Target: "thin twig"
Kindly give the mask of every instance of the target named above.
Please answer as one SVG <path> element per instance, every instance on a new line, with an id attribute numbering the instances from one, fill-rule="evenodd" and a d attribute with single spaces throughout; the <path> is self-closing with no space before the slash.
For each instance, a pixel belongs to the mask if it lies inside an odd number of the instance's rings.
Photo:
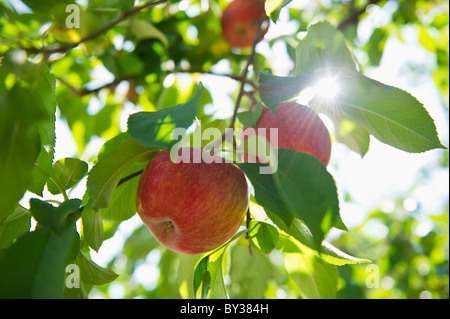
<path id="1" fill-rule="evenodd" d="M 257 84 L 249 79 L 239 76 L 232 74 L 227 74 L 215 73 L 211 71 L 207 71 L 199 69 L 182 69 L 178 71 L 174 71 L 174 73 L 198 73 L 211 75 L 216 76 L 228 77 L 229 78 L 240 82 L 244 82 L 247 84 L 251 85 L 254 90 L 257 90 L 258 88 Z"/>
<path id="2" fill-rule="evenodd" d="M 262 35 L 261 29 L 263 22 L 269 18 L 265 17 L 258 23 L 259 28 L 253 43 L 251 52 L 247 59 L 246 65 L 241 76 L 234 76 L 232 77 L 228 75 L 231 78 L 233 78 L 239 81 L 241 85 L 239 91 L 235 104 L 229 127 L 230 128 L 234 129 L 238 111 L 243 95 L 247 95 L 247 92 L 245 92 L 244 88 L 247 83 L 251 84 L 255 91 L 258 89 L 257 85 L 253 81 L 249 81 L 247 78 L 249 68 L 252 63 L 254 58 L 256 45 L 261 39 Z M 221 138 L 208 144 L 206 150 L 212 149 L 220 145 L 226 140 L 227 135 L 225 132 L 221 137 Z M 233 135 L 233 148 L 236 149 L 236 142 Z"/>
<path id="3" fill-rule="evenodd" d="M 73 86 L 62 78 L 57 78 L 57 80 L 66 86 L 73 92 L 78 96 L 82 96 L 90 94 L 97 93 L 101 90 L 106 88 L 110 88 L 116 86 L 123 81 L 127 81 L 132 80 L 137 78 L 137 76 L 127 76 L 125 77 L 119 78 L 111 82 L 99 87 L 92 89 L 82 88 L 78 88 Z"/>
<path id="4" fill-rule="evenodd" d="M 143 173 L 143 170 L 139 170 L 141 171 L 138 171 L 127 176 L 123 178 L 118 182 L 117 187 L 131 179 L 140 175 Z"/>
<path id="5" fill-rule="evenodd" d="M 245 237 L 245 238 L 249 240 L 249 251 L 251 256 L 253 257 L 252 243 L 250 238 L 249 235 L 249 227 L 251 219 L 250 211 L 248 207 L 246 215 L 246 225 L 247 231 Z"/>
<path id="6" fill-rule="evenodd" d="M 340 23 L 337 28 L 342 31 L 342 30 L 346 29 L 349 25 L 356 23 L 361 15 L 366 12 L 367 8 L 371 5 L 376 4 L 382 0 L 370 0 L 368 4 L 364 7 L 358 10 L 356 10 L 347 18 Z"/>
<path id="7" fill-rule="evenodd" d="M 54 53 L 65 53 L 76 47 L 82 43 L 93 39 L 106 32 L 113 27 L 131 16 L 132 16 L 144 9 L 149 8 L 166 2 L 169 0 L 158 0 L 145 3 L 139 6 L 134 7 L 124 11 L 116 18 L 97 30 L 78 41 L 74 43 L 62 43 L 55 47 L 50 45 L 39 49 L 33 48 L 29 48 L 25 50 L 29 53 L 43 53 L 47 55 Z"/>
<path id="8" fill-rule="evenodd" d="M 82 96 L 98 92 L 103 89 L 113 87 L 119 84 L 120 82 L 132 80 L 138 78 L 138 75 L 128 76 L 119 78 L 111 82 L 99 87 L 92 89 L 83 88 L 79 88 L 75 87 L 62 78 L 57 78 L 57 80 L 68 87 L 72 91 L 77 95 Z M 211 71 L 206 71 L 194 69 L 185 70 L 175 71 L 171 73 L 193 73 L 210 74 L 208 75 L 227 77 L 240 82 L 244 81 L 253 87 L 256 92 L 257 89 L 257 84 L 252 81 L 248 79 L 242 79 L 242 77 L 230 74 L 225 74 L 215 73 Z M 243 93 L 251 98 L 249 92 L 245 92 Z"/>
<path id="9" fill-rule="evenodd" d="M 258 32 L 257 32 L 253 43 L 251 52 L 247 59 L 247 62 L 242 75 L 240 76 L 241 80 L 241 83 L 238 95 L 235 103 L 234 110 L 229 127 L 234 128 L 237 116 L 237 114 L 242 98 L 244 94 L 244 89 L 246 82 L 246 81 L 241 79 L 246 79 L 248 74 L 249 68 L 253 63 L 254 58 L 256 51 L 255 49 L 258 42 L 261 40 L 262 32 L 261 30 L 263 22 L 269 18 L 265 17 L 259 22 L 258 27 Z"/>

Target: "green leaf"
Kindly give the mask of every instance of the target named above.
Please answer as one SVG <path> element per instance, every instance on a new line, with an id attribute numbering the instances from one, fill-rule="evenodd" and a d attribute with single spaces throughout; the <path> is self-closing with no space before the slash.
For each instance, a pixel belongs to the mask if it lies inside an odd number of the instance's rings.
<path id="1" fill-rule="evenodd" d="M 245 174 L 250 181 L 255 191 L 255 198 L 258 204 L 262 206 L 266 210 L 273 212 L 285 225 L 290 225 L 294 218 L 285 204 L 279 193 L 274 181 L 273 175 L 267 174 L 260 174 L 259 168 L 263 166 L 263 164 L 256 163 L 242 163 L 237 165 Z"/>
<path id="2" fill-rule="evenodd" d="M 255 127 L 258 120 L 262 112 L 263 108 L 262 104 L 258 104 L 252 111 L 247 111 L 238 113 L 237 116 L 239 120 L 244 126 L 251 127 Z"/>
<path id="3" fill-rule="evenodd" d="M 55 80 L 45 63 L 35 64 L 26 60 L 19 62 L 14 57 L 14 53 L 9 53 L 4 56 L 0 69 L 0 203 L 0 221 L 10 214 L 17 203 L 23 195 L 27 188 L 40 195 L 47 179 L 46 175 L 41 170 L 34 166 L 35 162 L 45 170 L 50 169 L 53 157 L 55 110 L 56 106 L 55 97 Z"/>
<path id="4" fill-rule="evenodd" d="M 267 223 L 258 221 L 251 221 L 249 227 L 249 237 L 252 241 L 252 244 L 260 251 L 264 254 L 269 254 L 278 244 L 279 238 L 279 234 L 277 228 Z"/>
<path id="5" fill-rule="evenodd" d="M 128 219 L 132 217 L 136 212 L 136 194 L 140 176 L 137 176 L 132 179 L 116 187 L 109 205 L 108 207 L 101 209 L 101 218 L 112 221 L 123 221 Z M 134 172 L 138 171 L 140 169 L 136 169 Z"/>
<path id="6" fill-rule="evenodd" d="M 80 275 L 81 281 L 87 284 L 96 285 L 102 285 L 111 282 L 116 279 L 118 275 L 112 271 L 106 268 L 101 267 L 91 260 L 91 259 L 81 252 L 80 252 L 76 259 L 76 263 L 79 267 L 80 271 Z"/>
<path id="7" fill-rule="evenodd" d="M 125 172 L 137 162 L 148 162 L 158 150 L 156 149 L 146 147 L 129 137 L 125 137 L 119 144 L 104 155 L 99 158 L 97 162 L 88 174 L 87 187 L 90 197 L 94 201 L 94 205 L 98 208 L 108 207 L 118 182 Z"/>
<path id="8" fill-rule="evenodd" d="M 169 44 L 168 40 L 165 34 L 158 29 L 152 24 L 146 20 L 140 19 L 131 19 L 129 25 L 128 32 L 131 34 L 133 39 L 137 43 L 142 40 L 147 39 L 156 39 L 160 41 L 167 50 Z"/>
<path id="9" fill-rule="evenodd" d="M 225 287 L 224 278 L 224 272 L 223 268 L 225 262 L 224 258 L 228 245 L 242 234 L 242 232 L 237 234 L 225 244 L 218 249 L 205 256 L 196 266 L 193 277 L 193 286 L 194 296 L 197 298 L 207 298 L 208 296 L 212 299 L 228 299 L 228 295 Z"/>
<path id="10" fill-rule="evenodd" d="M 349 48 L 347 46 L 343 34 L 328 22 L 322 21 L 310 26 L 307 31 L 307 35 L 300 41 L 296 49 L 296 64 L 295 73 L 297 76 L 317 72 L 331 72 L 334 74 L 344 71 L 357 72 L 357 62 Z"/>
<path id="11" fill-rule="evenodd" d="M 159 242 L 156 240 L 152 234 L 143 223 L 141 226 L 135 229 L 132 233 L 126 240 L 123 246 L 122 250 L 129 260 L 136 260 L 140 259 L 144 260 L 150 251 L 160 246 Z"/>
<path id="12" fill-rule="evenodd" d="M 12 211 L 32 181 L 32 173 L 34 168 L 34 164 L 38 156 L 40 148 L 40 142 L 38 130 L 35 125 L 38 120 L 45 118 L 45 113 L 40 112 L 39 102 L 36 105 L 36 109 L 28 114 L 28 107 L 33 104 L 37 96 L 24 89 L 16 86 L 11 90 L 0 96 L 0 135 L 0 221 L 4 220 Z"/>
<path id="13" fill-rule="evenodd" d="M 335 298 L 337 289 L 338 277 L 337 267 L 326 262 L 311 253 L 299 249 L 297 253 L 289 253 L 285 254 L 285 261 L 286 269 L 291 277 L 297 285 L 303 298 L 308 299 L 330 299 Z"/>
<path id="14" fill-rule="evenodd" d="M 134 52 L 132 52 L 122 51 L 119 57 L 118 57 L 117 61 L 120 71 L 119 75 L 122 77 L 132 77 L 136 75 L 137 74 L 142 74 L 143 72 L 144 67 L 144 63 L 140 60 Z"/>
<path id="15" fill-rule="evenodd" d="M 202 259 L 196 267 L 194 272 L 193 287 L 195 296 L 201 298 L 206 298 L 209 290 L 209 298 L 214 299 L 228 299 L 223 276 L 223 259 L 227 246 L 224 246 L 223 248 L 208 255 Z"/>
<path id="16" fill-rule="evenodd" d="M 209 272 L 211 276 L 210 285 L 210 299 L 228 299 L 228 295 L 225 287 L 223 266 L 224 262 L 224 256 L 226 253 L 226 249 L 214 254 L 219 254 L 216 260 L 212 255 L 212 261 L 210 260 L 207 267 Z"/>
<path id="17" fill-rule="evenodd" d="M 65 278 L 65 268 L 67 264 L 74 260 L 79 251 L 79 238 L 74 222 L 67 224 L 60 237 L 46 228 L 40 228 L 21 237 L 0 256 L 0 287 L 7 287 L 9 288 L 0 290 L 0 298 L 19 298 L 24 299 L 32 298 L 47 299 L 62 298 Z"/>
<path id="18" fill-rule="evenodd" d="M 267 16 L 271 17 L 272 21 L 276 23 L 282 7 L 283 7 L 290 3 L 293 0 L 268 0 L 266 1 L 265 2 L 265 9 Z"/>
<path id="19" fill-rule="evenodd" d="M 71 199 L 64 202 L 60 205 L 56 207 L 48 203 L 35 198 L 31 198 L 30 201 L 30 211 L 32 215 L 40 225 L 48 228 L 55 232 L 56 234 L 61 235 L 69 221 L 67 218 L 68 214 L 76 212 L 80 208 L 81 204 L 81 200 L 77 199 Z"/>
<path id="20" fill-rule="evenodd" d="M 88 164 L 85 162 L 76 158 L 64 158 L 57 161 L 53 166 L 51 172 L 52 179 L 50 179 L 47 183 L 48 190 L 53 194 L 58 194 L 61 192 L 60 190 L 53 181 L 53 180 L 64 190 L 71 188 L 77 184 L 86 174 L 88 170 Z"/>
<path id="21" fill-rule="evenodd" d="M 115 136 L 111 139 L 105 142 L 101 148 L 98 154 L 98 158 L 100 158 L 108 153 L 116 147 L 125 139 L 129 136 L 127 132 L 123 132 Z"/>
<path id="22" fill-rule="evenodd" d="M 41 225 L 47 227 L 55 232 L 59 234 L 63 227 L 64 223 L 65 216 L 56 214 L 56 208 L 51 204 L 40 200 L 33 197 L 30 201 L 30 211 L 35 220 Z"/>
<path id="23" fill-rule="evenodd" d="M 324 165 L 319 162 L 315 157 L 308 154 L 285 149 L 280 149 L 278 153 L 278 169 L 274 176 L 274 180 L 280 195 L 286 205 L 294 216 L 304 222 L 312 232 L 315 242 L 319 246 L 325 234 L 334 226 L 346 231 L 339 214 L 339 205 L 336 187 L 333 177 L 329 174 Z"/>
<path id="24" fill-rule="evenodd" d="M 193 283 L 194 297 L 202 299 L 206 299 L 209 291 L 210 287 L 211 276 L 207 268 L 209 261 L 209 255 L 207 255 L 198 263 L 194 271 L 193 279 Z"/>
<path id="25" fill-rule="evenodd" d="M 367 152 L 369 148 L 370 138 L 370 134 L 361 126 L 356 123 L 352 120 L 347 118 L 339 118 L 338 114 L 334 113 L 333 121 L 335 126 L 335 134 L 337 142 L 343 143 L 353 150 L 358 153 L 363 157 Z"/>
<path id="26" fill-rule="evenodd" d="M 197 114 L 200 100 L 204 90 L 202 85 L 200 84 L 194 95 L 188 102 L 155 112 L 140 112 L 130 115 L 128 122 L 128 132 L 132 138 L 149 147 L 169 148 L 178 141 L 171 140 L 172 131 L 176 128 L 183 128 L 185 129 L 191 126 Z"/>
<path id="27" fill-rule="evenodd" d="M 4 124 L 0 124 L 5 129 L 11 131 L 13 126 L 19 121 L 21 124 L 21 133 L 23 134 L 32 126 L 38 131 L 41 142 L 38 159 L 36 161 L 41 168 L 48 171 L 52 165 L 55 142 L 55 113 L 56 109 L 55 88 L 55 78 L 48 66 L 44 63 L 35 64 L 29 61 L 18 61 L 15 56 L 12 50 L 11 53 L 6 54 L 2 61 L 2 70 L 0 78 L 8 78 L 13 80 L 11 87 L 6 88 L 5 93 L 1 99 L 5 106 L 0 112 L 1 116 L 7 122 Z M 47 175 L 36 167 L 33 170 L 30 183 L 26 185 L 30 191 L 40 195 L 47 180 Z M 3 91 L 2 87 L 4 83 L 0 84 L 0 92 Z"/>
<path id="28" fill-rule="evenodd" d="M 93 202 L 91 199 L 86 205 L 83 211 L 82 216 L 83 235 L 83 239 L 88 245 L 90 247 L 96 251 L 98 251 L 103 242 L 104 238 L 103 220 L 100 211 L 93 207 Z"/>
<path id="29" fill-rule="evenodd" d="M 29 231 L 31 224 L 31 216 L 28 211 L 18 204 L 16 208 L 3 222 L 0 222 L 0 250 L 8 247 L 13 241 Z"/>
<path id="30" fill-rule="evenodd" d="M 24 3 L 34 11 L 41 12 L 50 12 L 52 8 L 56 5 L 61 4 L 65 4 L 67 5 L 71 3 L 72 3 L 76 2 L 72 0 L 44 0 L 37 2 L 33 0 L 23 0 Z"/>
<path id="31" fill-rule="evenodd" d="M 285 149 L 278 149 L 278 170 L 273 174 L 259 174 L 259 164 L 245 163 L 237 165 L 244 171 L 255 189 L 255 199 L 265 210 L 273 213 L 289 228 L 294 218 L 302 220 L 311 231 L 316 248 L 318 249 L 325 235 L 332 226 L 345 230 L 347 230 L 339 215 L 339 206 L 336 187 L 333 179 L 324 166 L 314 157 L 307 154 Z"/>
<path id="32" fill-rule="evenodd" d="M 94 8 L 104 8 L 117 9 L 122 11 L 133 7 L 135 1 L 133 0 L 107 0 L 109 1 L 101 0 L 92 0 L 90 1 L 89 2 L 89 7 Z"/>
<path id="33" fill-rule="evenodd" d="M 297 251 L 299 246 L 304 250 L 306 250 L 329 263 L 335 265 L 339 265 L 366 263 L 370 262 L 370 260 L 358 258 L 347 254 L 343 252 L 326 241 L 322 241 L 320 248 L 318 250 L 310 230 L 296 218 L 288 228 L 277 215 L 271 212 L 266 210 L 266 213 L 270 219 L 274 222 L 276 226 L 289 235 L 282 235 L 281 233 L 277 249 L 286 252 L 293 252 Z"/>
<path id="34" fill-rule="evenodd" d="M 368 55 L 370 61 L 372 65 L 376 66 L 380 64 L 381 59 L 383 55 L 385 44 L 389 36 L 389 31 L 383 28 L 376 28 L 373 32 L 368 42 L 365 46 L 366 51 Z M 419 39 L 420 42 L 420 36 Z"/>
<path id="35" fill-rule="evenodd" d="M 338 109 L 333 111 L 329 110 L 328 113 L 337 111 L 340 116 L 348 118 L 358 124 L 382 142 L 408 152 L 422 152 L 437 148 L 445 148 L 440 142 L 433 120 L 420 102 L 410 94 L 400 89 L 383 84 L 359 74 L 340 79 L 340 92 L 336 98 Z M 317 103 L 321 111 L 327 112 L 327 105 Z"/>
<path id="36" fill-rule="evenodd" d="M 248 246 L 239 245 L 230 248 L 230 268 L 229 272 L 230 278 L 230 287 L 234 287 L 230 291 L 230 298 L 233 299 L 245 298 L 252 299 L 264 299 L 264 293 L 268 285 L 269 280 L 274 276 L 274 267 L 269 257 L 255 250 L 250 254 Z"/>
<path id="37" fill-rule="evenodd" d="M 274 113 L 278 108 L 279 104 L 299 94 L 304 89 L 310 85 L 312 80 L 312 74 L 302 74 L 301 76 L 291 77 L 281 77 L 270 74 L 271 73 L 260 72 L 259 83 L 259 91 L 261 99 L 267 107 L 271 109 Z"/>
<path id="38" fill-rule="evenodd" d="M 55 139 L 56 141 L 55 133 L 56 109 L 55 86 L 55 77 L 50 71 L 48 66 L 33 73 L 33 78 L 38 80 L 38 84 L 36 91 L 43 102 L 48 116 L 47 120 L 39 123 L 37 127 L 40 137 L 41 144 L 39 156 L 36 161 L 37 165 L 44 170 L 49 171 L 52 165 L 54 155 Z M 35 167 L 32 174 L 32 181 L 28 189 L 41 197 L 44 186 L 47 181 L 48 177 L 42 170 L 37 167 Z"/>

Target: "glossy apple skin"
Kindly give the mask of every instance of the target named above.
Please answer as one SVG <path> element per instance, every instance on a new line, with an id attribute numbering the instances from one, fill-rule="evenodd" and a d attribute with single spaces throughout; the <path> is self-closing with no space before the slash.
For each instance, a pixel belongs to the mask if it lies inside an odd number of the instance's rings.
<path id="1" fill-rule="evenodd" d="M 266 137 L 274 148 L 283 149 L 289 149 L 309 154 L 314 156 L 320 160 L 325 166 L 329 163 L 331 152 L 331 142 L 329 133 L 325 125 L 316 112 L 309 107 L 293 102 L 280 103 L 276 112 L 274 114 L 269 108 L 264 108 L 256 124 L 256 129 L 261 128 L 266 128 Z M 278 128 L 278 144 L 275 148 L 275 144 L 270 135 L 270 128 Z M 247 130 L 247 135 L 243 135 L 243 141 L 254 134 Z M 244 157 L 245 162 L 253 159 L 250 154 L 248 157 Z M 243 132 L 246 132 L 246 127 Z"/>
<path id="2" fill-rule="evenodd" d="M 224 38 L 232 47 L 239 48 L 250 47 L 253 45 L 258 29 L 258 24 L 265 15 L 264 0 L 235 0 L 230 3 L 223 13 L 221 21 Z M 262 31 L 263 34 L 268 30 L 266 29 Z"/>
<path id="3" fill-rule="evenodd" d="M 247 210 L 249 198 L 247 181 L 242 171 L 230 163 L 225 163 L 222 158 L 222 163 L 205 163 L 202 159 L 201 163 L 183 162 L 175 164 L 171 161 L 167 149 L 159 153 L 149 162 L 142 175 L 138 186 L 136 203 L 139 216 L 155 237 L 162 245 L 174 251 L 185 254 L 198 254 L 210 251 L 218 247 L 232 237 L 241 225 Z M 191 148 L 191 152 L 203 152 L 196 148 Z"/>

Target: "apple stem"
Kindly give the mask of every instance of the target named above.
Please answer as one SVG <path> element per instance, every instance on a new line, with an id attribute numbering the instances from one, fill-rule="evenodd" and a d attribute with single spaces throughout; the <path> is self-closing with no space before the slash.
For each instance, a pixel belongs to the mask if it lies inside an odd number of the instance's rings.
<path id="1" fill-rule="evenodd" d="M 252 218 L 251 217 L 249 208 L 247 209 L 246 218 L 246 226 L 247 230 L 245 236 L 246 240 L 247 238 L 249 242 L 249 252 L 252 257 L 254 256 L 253 254 L 252 243 L 249 236 L 249 225 Z"/>
<path id="2" fill-rule="evenodd" d="M 167 231 L 169 231 L 173 229 L 175 227 L 173 223 L 169 220 L 167 222 L 166 220 L 165 226 Z"/>

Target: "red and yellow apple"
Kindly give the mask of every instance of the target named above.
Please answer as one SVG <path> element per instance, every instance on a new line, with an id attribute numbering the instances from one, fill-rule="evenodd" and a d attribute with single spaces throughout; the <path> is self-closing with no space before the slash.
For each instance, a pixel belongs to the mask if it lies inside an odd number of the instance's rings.
<path id="1" fill-rule="evenodd" d="M 264 108 L 254 130 L 245 127 L 242 136 L 244 141 L 251 136 L 257 135 L 262 135 L 263 131 L 258 131 L 259 128 L 266 128 L 265 132 L 266 138 L 270 143 L 273 148 L 284 149 L 289 149 L 309 154 L 314 156 L 318 159 L 326 166 L 329 162 L 331 151 L 331 142 L 329 133 L 325 125 L 316 112 L 309 107 L 293 102 L 286 102 L 280 104 L 275 114 L 268 108 Z M 277 144 L 271 136 L 270 133 L 270 128 L 274 128 L 278 129 Z M 248 158 L 244 156 L 244 161 L 253 161 L 255 158 L 248 154 Z"/>
<path id="2" fill-rule="evenodd" d="M 230 3 L 224 11 L 222 16 L 221 23 L 224 37 L 227 42 L 233 47 L 239 48 L 250 47 L 253 45 L 261 21 L 265 15 L 265 0 L 235 0 Z M 267 26 L 261 32 L 263 36 L 267 30 Z"/>
<path id="3" fill-rule="evenodd" d="M 214 156 L 214 163 L 206 163 L 201 156 L 201 161 L 194 162 L 194 157 L 200 155 L 212 156 L 197 148 L 182 148 L 181 152 L 190 151 L 190 156 L 178 157 L 182 161 L 178 163 L 171 162 L 169 151 L 164 150 L 159 153 L 149 162 L 142 175 L 138 186 L 136 203 L 139 216 L 155 237 L 162 245 L 174 251 L 185 254 L 198 254 L 210 251 L 220 246 L 233 236 L 241 225 L 247 210 L 249 198 L 247 181 L 242 171 L 230 163 L 226 163 L 224 159 Z"/>

